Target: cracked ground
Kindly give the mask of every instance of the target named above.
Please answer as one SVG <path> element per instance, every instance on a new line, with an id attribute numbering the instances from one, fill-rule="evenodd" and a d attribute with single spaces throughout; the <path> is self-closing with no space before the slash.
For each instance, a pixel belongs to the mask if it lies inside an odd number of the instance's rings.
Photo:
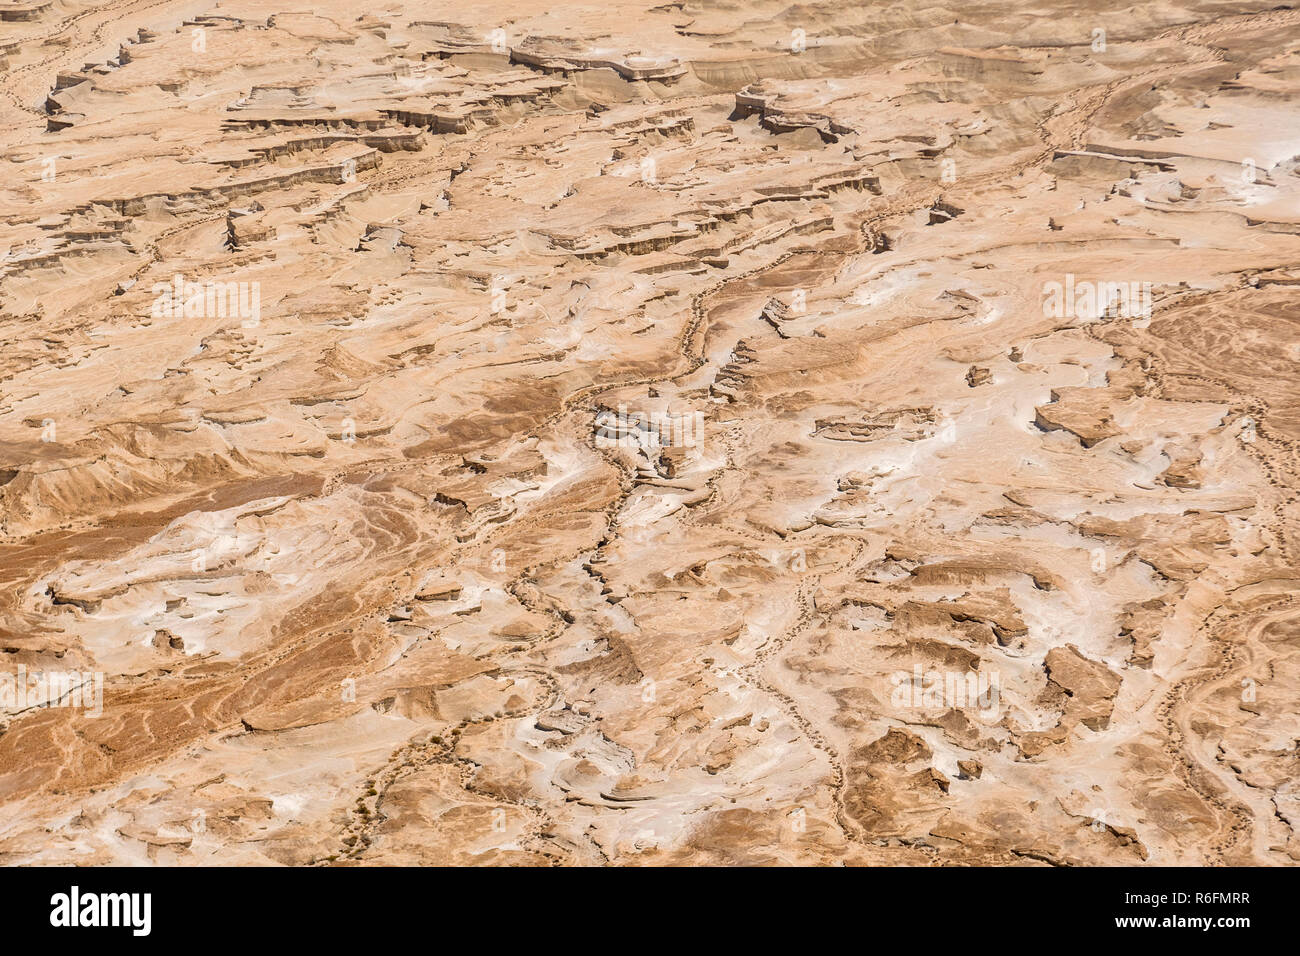
<path id="1" fill-rule="evenodd" d="M 890 3 L 413 2 L 370 8 L 328 0 L 0 0 L 0 679 L 0 863 L 355 865 L 1113 864 L 1276 865 L 1300 861 L 1300 504 L 1300 10 L 1233 0 Z M 33 703 L 24 681 L 56 672 L 86 680 L 75 692 Z"/>

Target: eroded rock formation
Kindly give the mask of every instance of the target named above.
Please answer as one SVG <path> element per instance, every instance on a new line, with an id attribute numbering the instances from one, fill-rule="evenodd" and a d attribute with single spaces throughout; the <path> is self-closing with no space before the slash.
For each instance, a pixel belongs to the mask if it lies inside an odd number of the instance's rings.
<path id="1" fill-rule="evenodd" d="M 0 698 L 0 863 L 571 864 L 1285 864 L 1297 861 L 1300 634 L 1297 485 L 1300 390 L 1300 11 L 1238 0 L 1162 4 L 1026 2 L 457 4 L 403 0 L 372 11 L 328 0 L 297 8 L 280 0 L 59 0 L 0 6 L 0 331 Z M 80 678 L 34 705 L 31 688 L 55 675 L 100 675 L 98 714 Z"/>

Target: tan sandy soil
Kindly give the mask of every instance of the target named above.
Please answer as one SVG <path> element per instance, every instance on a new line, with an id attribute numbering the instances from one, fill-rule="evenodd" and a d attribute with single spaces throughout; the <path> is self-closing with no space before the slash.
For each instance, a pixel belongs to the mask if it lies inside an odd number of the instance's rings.
<path id="1" fill-rule="evenodd" d="M 102 712 L 0 698 L 0 862 L 236 864 L 1288 864 L 1300 859 L 1300 563 L 1300 11 L 1247 0 L 742 3 L 290 3 L 285 0 L 0 0 L 0 674 L 102 674 Z M 1133 296 L 1089 312 L 1081 292 L 1109 282 Z"/>

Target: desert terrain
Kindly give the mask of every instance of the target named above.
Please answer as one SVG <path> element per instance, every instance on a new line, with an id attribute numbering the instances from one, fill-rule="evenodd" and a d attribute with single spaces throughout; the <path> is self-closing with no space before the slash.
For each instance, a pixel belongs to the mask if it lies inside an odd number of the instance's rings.
<path id="1" fill-rule="evenodd" d="M 912 0 L 808 3 L 609 0 L 600 3 L 284 0 L 0 0 L 0 863 L 227 865 L 1289 865 L 1300 859 L 1300 10 L 1253 0 Z"/>

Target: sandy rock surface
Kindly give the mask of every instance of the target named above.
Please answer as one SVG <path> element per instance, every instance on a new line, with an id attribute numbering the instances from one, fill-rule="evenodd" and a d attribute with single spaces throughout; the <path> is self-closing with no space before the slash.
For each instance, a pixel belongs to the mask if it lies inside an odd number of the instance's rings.
<path id="1" fill-rule="evenodd" d="M 282 0 L 0 0 L 0 864 L 1289 864 L 1300 860 L 1300 504 L 1300 11 L 1248 0 L 744 3 L 292 2 Z"/>

